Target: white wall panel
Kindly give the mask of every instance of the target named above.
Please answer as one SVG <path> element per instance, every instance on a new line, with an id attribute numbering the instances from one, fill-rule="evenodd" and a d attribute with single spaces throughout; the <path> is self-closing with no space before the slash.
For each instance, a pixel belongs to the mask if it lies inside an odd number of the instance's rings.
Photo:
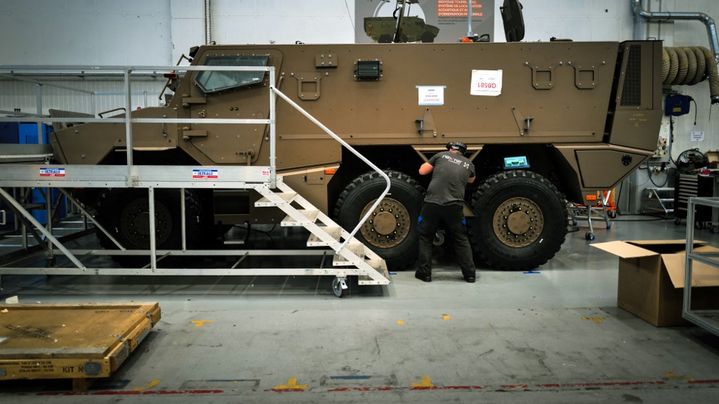
<path id="1" fill-rule="evenodd" d="M 4 64 L 167 64 L 171 55 L 170 42 L 170 0 L 53 0 L 2 0 L 0 6 L 0 52 Z"/>

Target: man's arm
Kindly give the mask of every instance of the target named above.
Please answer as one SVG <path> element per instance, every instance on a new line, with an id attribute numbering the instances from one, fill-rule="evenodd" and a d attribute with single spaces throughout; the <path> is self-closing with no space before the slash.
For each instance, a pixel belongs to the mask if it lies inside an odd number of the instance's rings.
<path id="1" fill-rule="evenodd" d="M 431 163 L 427 162 L 426 162 L 422 164 L 419 169 L 419 174 L 422 175 L 427 175 L 433 172 L 433 166 Z"/>

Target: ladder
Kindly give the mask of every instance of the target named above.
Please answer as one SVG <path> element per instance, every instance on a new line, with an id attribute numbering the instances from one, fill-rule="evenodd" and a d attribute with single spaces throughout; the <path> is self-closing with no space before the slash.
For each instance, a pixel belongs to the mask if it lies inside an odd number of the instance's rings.
<path id="1" fill-rule="evenodd" d="M 385 260 L 323 213 L 308 201 L 283 182 L 282 176 L 278 175 L 275 190 L 266 185 L 255 188 L 263 197 L 254 203 L 256 207 L 275 207 L 280 209 L 288 215 L 280 222 L 282 227 L 302 227 L 308 230 L 310 234 L 306 244 L 309 247 L 329 247 L 335 252 L 332 262 L 334 268 L 331 272 L 336 276 L 332 283 L 332 291 L 337 297 L 341 297 L 344 291 L 348 289 L 347 276 L 357 276 L 357 285 L 386 285 L 390 283 L 390 278 Z"/>

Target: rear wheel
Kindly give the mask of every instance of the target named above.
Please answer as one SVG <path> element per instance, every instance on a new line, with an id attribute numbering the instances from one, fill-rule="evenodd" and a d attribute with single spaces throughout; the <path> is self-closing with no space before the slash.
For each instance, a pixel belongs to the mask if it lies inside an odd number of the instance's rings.
<path id="1" fill-rule="evenodd" d="M 104 192 L 97 204 L 98 220 L 112 236 L 124 247 L 128 249 L 150 249 L 149 209 L 148 194 L 146 190 L 113 190 Z M 181 222 L 180 195 L 179 190 L 171 189 L 155 190 L 155 227 L 156 245 L 158 249 L 177 249 L 181 247 Z M 199 197 L 193 191 L 185 191 L 186 229 L 188 247 L 199 247 L 205 245 L 212 239 L 211 219 L 206 212 L 210 209 L 202 209 Z M 98 230 L 98 236 L 103 247 L 113 249 L 118 248 L 106 235 Z"/>
<path id="2" fill-rule="evenodd" d="M 389 267 L 396 270 L 407 268 L 415 262 L 418 254 L 418 238 L 417 219 L 421 206 L 423 189 L 414 179 L 405 174 L 394 171 L 386 171 L 391 181 L 390 192 L 373 212 L 371 216 L 359 230 L 356 237 L 385 259 Z M 357 178 L 346 187 L 338 198 L 334 214 L 340 225 L 350 232 L 371 207 L 387 185 L 378 173 L 367 173 Z"/>
<path id="3" fill-rule="evenodd" d="M 515 170 L 495 174 L 484 181 L 478 188 L 473 199 L 473 207 L 477 215 L 470 223 L 470 236 L 475 253 L 480 261 L 494 268 L 508 270 L 520 270 L 533 269 L 549 260 L 561 247 L 565 239 L 567 228 L 567 214 L 563 196 L 551 182 L 537 173 L 521 170 Z"/>

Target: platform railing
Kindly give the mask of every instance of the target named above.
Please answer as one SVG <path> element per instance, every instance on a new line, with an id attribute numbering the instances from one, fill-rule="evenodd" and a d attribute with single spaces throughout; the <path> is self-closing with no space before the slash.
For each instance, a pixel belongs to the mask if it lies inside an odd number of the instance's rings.
<path id="1" fill-rule="evenodd" d="M 179 124 L 185 123 L 194 124 L 250 124 L 270 125 L 270 174 L 269 183 L 273 188 L 276 184 L 276 147 L 274 127 L 275 118 L 274 95 L 269 91 L 269 119 L 206 118 L 132 118 L 132 103 L 131 78 L 133 74 L 144 73 L 162 74 L 166 73 L 204 71 L 257 72 L 263 71 L 269 73 L 268 83 L 273 87 L 276 77 L 275 66 L 218 66 L 196 65 L 157 66 L 45 66 L 7 65 L 0 67 L 0 75 L 35 74 L 39 73 L 50 74 L 82 74 L 86 76 L 97 75 L 107 76 L 116 75 L 122 75 L 125 101 L 125 118 L 67 117 L 46 117 L 34 116 L 12 117 L 0 117 L 0 122 L 35 122 L 39 124 L 48 122 L 65 123 L 125 123 L 126 162 L 128 187 L 132 187 L 133 175 L 133 123 L 146 124 L 158 123 Z"/>
<path id="2" fill-rule="evenodd" d="M 391 185 L 391 181 L 387 174 L 331 130 L 300 106 L 273 85 L 270 90 L 285 101 L 323 131 L 366 164 L 381 176 L 385 180 L 386 184 L 385 188 L 364 216 L 350 233 L 349 237 L 346 238 L 339 248 L 338 252 L 344 249 L 364 224 L 371 216 L 375 210 L 380 205 L 382 201 L 389 192 Z"/>
<path id="3" fill-rule="evenodd" d="M 179 188 L 184 195 L 185 187 L 215 188 L 217 184 L 183 184 L 181 180 L 185 166 L 163 167 L 160 173 L 151 166 L 135 166 L 133 158 L 133 124 L 220 124 L 269 125 L 269 166 L 236 167 L 220 165 L 221 169 L 233 172 L 250 168 L 255 171 L 262 170 L 263 175 L 269 170 L 269 176 L 263 182 L 275 189 L 277 180 L 276 163 L 276 96 L 279 96 L 327 134 L 379 174 L 387 184 L 382 193 L 340 246 L 338 252 L 345 248 L 389 192 L 392 183 L 386 173 L 283 93 L 276 86 L 275 66 L 235 66 L 180 65 L 176 66 L 0 66 L 0 76 L 26 73 L 102 75 L 122 75 L 125 100 L 125 117 L 101 118 L 81 116 L 73 117 L 46 117 L 42 116 L 0 117 L 0 122 L 21 122 L 52 123 L 88 123 L 125 124 L 126 165 L 120 166 L 58 165 L 45 164 L 41 167 L 53 168 L 62 167 L 63 177 L 50 180 L 37 177 L 38 165 L 26 165 L 14 168 L 5 167 L 0 177 L 0 184 L 4 187 L 84 187 L 107 188 L 135 187 L 148 188 L 148 199 L 150 214 L 150 252 L 152 269 L 156 269 L 156 242 L 154 228 L 154 188 Z M 159 74 L 180 71 L 234 71 L 269 72 L 269 111 L 267 119 L 209 118 L 146 118 L 132 117 L 132 93 L 131 80 L 133 74 L 144 73 Z M 58 244 L 50 232 L 39 230 L 79 268 L 84 268 L 76 258 Z M 182 250 L 186 250 L 185 217 L 183 208 L 182 217 Z M 241 187 L 240 181 L 220 182 L 220 186 Z M 8 192 L 3 192 L 2 197 L 11 198 Z M 184 208 L 184 197 L 180 197 L 181 202 Z M 36 225 L 26 216 L 27 220 Z M 124 169 L 125 175 L 120 174 Z M 100 227 L 101 231 L 108 233 Z"/>
<path id="4" fill-rule="evenodd" d="M 66 117 L 47 117 L 40 114 L 17 117 L 0 117 L 0 122 L 36 122 L 39 129 L 42 123 L 84 123 L 125 124 L 126 165 L 121 166 L 55 165 L 50 164 L 5 166 L 0 176 L 1 187 L 45 187 L 49 188 L 78 187 L 104 187 L 123 188 L 141 187 L 148 189 L 151 268 L 156 269 L 157 265 L 154 211 L 154 187 L 178 187 L 181 191 L 181 205 L 182 250 L 186 249 L 186 231 L 184 199 L 185 185 L 196 188 L 198 184 L 183 184 L 181 180 L 192 167 L 172 167 L 171 174 L 167 175 L 168 168 L 157 170 L 150 166 L 135 166 L 133 158 L 133 124 L 256 124 L 269 126 L 269 166 L 237 167 L 223 167 L 222 170 L 236 174 L 238 168 L 241 178 L 246 173 L 252 183 L 264 183 L 276 188 L 276 164 L 275 97 L 272 91 L 268 92 L 269 113 L 267 119 L 203 118 L 146 118 L 132 117 L 132 75 L 142 73 L 160 74 L 182 71 L 233 71 L 268 72 L 268 82 L 271 87 L 276 81 L 275 66 L 210 66 L 204 65 L 150 66 L 0 66 L 0 75 L 9 76 L 28 74 L 81 74 L 85 76 L 100 75 L 104 76 L 122 75 L 125 101 L 125 116 L 121 118 L 100 118 L 84 116 Z M 7 192 L 1 189 L 0 196 L 7 200 L 20 215 L 46 238 L 49 246 L 54 245 L 79 269 L 86 270 L 83 264 L 51 234 L 52 217 L 48 213 L 48 229 L 38 222 Z M 62 178 L 49 178 L 38 177 L 38 170 L 62 170 Z M 245 185 L 240 181 L 222 181 L 221 186 L 240 187 Z M 97 228 L 111 239 L 122 251 L 126 250 L 101 226 Z M 48 254 L 52 259 L 53 249 L 48 247 Z M 208 187 L 207 183 L 198 187 Z M 43 142 L 40 134 L 38 141 Z"/>

